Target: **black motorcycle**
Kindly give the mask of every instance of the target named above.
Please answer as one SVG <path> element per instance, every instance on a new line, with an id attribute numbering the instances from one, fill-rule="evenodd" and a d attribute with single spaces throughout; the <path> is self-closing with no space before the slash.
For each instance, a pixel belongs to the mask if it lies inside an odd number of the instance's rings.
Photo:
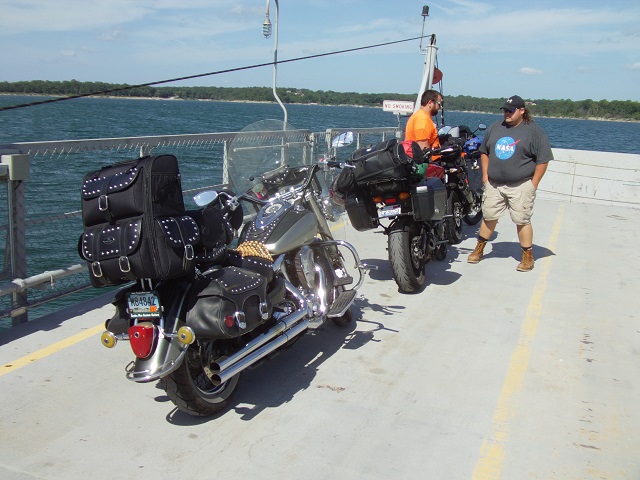
<path id="1" fill-rule="evenodd" d="M 477 148 L 468 154 L 465 147 L 471 139 L 476 138 L 475 133 L 465 126 L 460 126 L 439 135 L 442 148 L 437 150 L 428 151 L 427 154 L 433 157 L 440 156 L 433 162 L 444 168 L 443 181 L 447 189 L 446 221 L 447 231 L 447 237 L 452 244 L 459 244 L 462 239 L 462 227 L 463 221 L 469 225 L 476 225 L 482 219 L 482 185 L 478 178 L 480 176 L 479 155 Z M 482 130 L 487 127 L 482 124 L 477 129 Z"/>
<path id="2" fill-rule="evenodd" d="M 417 175 L 415 162 L 405 154 L 404 149 L 395 139 L 374 146 L 357 150 L 346 163 L 333 185 L 334 195 L 344 195 L 344 203 L 352 226 L 360 232 L 381 227 L 388 238 L 388 254 L 394 278 L 401 292 L 412 293 L 420 289 L 425 284 L 425 265 L 433 258 L 442 261 L 447 255 L 446 218 L 447 189 L 439 178 L 422 179 Z"/>

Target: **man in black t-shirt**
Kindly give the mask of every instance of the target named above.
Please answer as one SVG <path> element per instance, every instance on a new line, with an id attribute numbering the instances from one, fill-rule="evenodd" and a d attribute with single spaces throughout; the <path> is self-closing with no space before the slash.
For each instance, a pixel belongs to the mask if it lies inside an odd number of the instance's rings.
<path id="1" fill-rule="evenodd" d="M 533 122 L 522 98 L 516 95 L 508 98 L 502 109 L 504 113 L 504 120 L 496 122 L 487 130 L 480 148 L 482 173 L 484 189 L 482 207 L 483 219 L 479 232 L 477 245 L 468 258 L 468 263 L 478 263 L 483 257 L 483 250 L 494 231 L 500 216 L 508 210 L 513 221 L 516 225 L 519 241 L 523 251 L 522 260 L 516 269 L 520 271 L 531 271 L 535 265 L 532 253 L 533 231 L 531 220 L 537 188 L 547 168 L 547 164 L 553 157 L 548 139 L 543 129 Z"/>

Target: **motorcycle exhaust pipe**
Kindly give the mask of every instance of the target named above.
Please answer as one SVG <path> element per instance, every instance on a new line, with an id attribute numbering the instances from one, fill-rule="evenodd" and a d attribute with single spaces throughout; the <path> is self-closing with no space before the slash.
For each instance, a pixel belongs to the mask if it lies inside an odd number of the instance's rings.
<path id="1" fill-rule="evenodd" d="M 239 351 L 224 359 L 212 363 L 211 368 L 214 372 L 221 372 L 227 369 L 264 345 L 267 344 L 279 335 L 288 330 L 296 323 L 304 319 L 309 315 L 306 310 L 297 310 L 284 318 L 268 331 L 254 339 Z"/>
<path id="2" fill-rule="evenodd" d="M 227 368 L 212 376 L 211 381 L 215 386 L 219 386 L 255 363 L 284 345 L 289 341 L 304 332 L 308 329 L 308 320 L 306 320 L 289 330 L 261 348 L 251 353 Z"/>
<path id="3" fill-rule="evenodd" d="M 214 372 L 222 373 L 251 354 L 265 345 L 269 346 L 271 341 L 280 335 L 288 334 L 288 330 L 294 325 L 302 320 L 308 319 L 311 315 L 307 301 L 293 285 L 289 282 L 285 280 L 285 287 L 290 294 L 295 298 L 299 306 L 297 310 L 284 317 L 274 326 L 270 330 L 250 341 L 247 345 L 237 352 L 226 358 L 212 363 L 211 368 Z M 308 328 L 308 320 L 305 323 L 305 329 Z"/>

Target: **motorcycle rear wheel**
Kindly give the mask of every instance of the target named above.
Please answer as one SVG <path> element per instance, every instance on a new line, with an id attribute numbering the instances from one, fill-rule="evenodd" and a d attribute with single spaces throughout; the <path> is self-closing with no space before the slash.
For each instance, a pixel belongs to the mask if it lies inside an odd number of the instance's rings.
<path id="1" fill-rule="evenodd" d="M 388 244 L 389 258 L 394 278 L 401 292 L 406 293 L 413 293 L 420 289 L 424 284 L 426 279 L 424 253 L 420 244 L 421 238 L 421 229 L 418 223 L 414 221 L 405 219 L 401 219 L 391 227 L 388 237 Z"/>
<path id="2" fill-rule="evenodd" d="M 227 381 L 218 386 L 211 382 L 206 365 L 208 355 L 203 357 L 203 350 L 214 348 L 213 344 L 209 344 L 199 347 L 194 344 L 190 346 L 185 357 L 179 368 L 163 379 L 164 389 L 171 400 L 180 411 L 195 416 L 210 416 L 221 411 L 227 407 L 229 401 L 236 389 L 241 374 L 236 375 Z"/>

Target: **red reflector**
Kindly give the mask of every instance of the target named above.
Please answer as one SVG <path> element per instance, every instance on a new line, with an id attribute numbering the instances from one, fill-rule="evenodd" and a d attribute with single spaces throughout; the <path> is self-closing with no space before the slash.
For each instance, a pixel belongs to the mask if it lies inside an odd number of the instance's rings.
<path id="1" fill-rule="evenodd" d="M 149 322 L 142 322 L 129 328 L 128 333 L 131 347 L 135 355 L 139 358 L 145 358 L 150 355 L 155 342 L 156 330 L 153 324 Z"/>
<path id="2" fill-rule="evenodd" d="M 394 198 L 389 198 L 385 199 L 385 204 L 387 205 L 391 205 L 397 203 L 397 200 Z"/>
<path id="3" fill-rule="evenodd" d="M 234 317 L 230 315 L 227 315 L 225 318 L 225 323 L 228 328 L 232 328 L 234 325 L 235 324 Z"/>

